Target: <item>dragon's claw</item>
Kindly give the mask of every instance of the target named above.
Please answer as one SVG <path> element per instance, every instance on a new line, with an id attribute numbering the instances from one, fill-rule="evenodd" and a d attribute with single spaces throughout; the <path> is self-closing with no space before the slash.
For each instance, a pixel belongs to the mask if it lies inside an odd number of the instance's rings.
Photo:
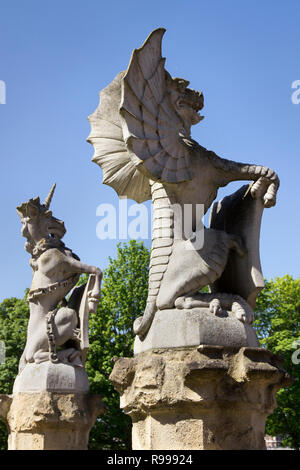
<path id="1" fill-rule="evenodd" d="M 210 312 L 214 314 L 215 315 L 222 314 L 222 308 L 221 303 L 219 299 L 214 299 L 210 302 L 209 306 Z"/>

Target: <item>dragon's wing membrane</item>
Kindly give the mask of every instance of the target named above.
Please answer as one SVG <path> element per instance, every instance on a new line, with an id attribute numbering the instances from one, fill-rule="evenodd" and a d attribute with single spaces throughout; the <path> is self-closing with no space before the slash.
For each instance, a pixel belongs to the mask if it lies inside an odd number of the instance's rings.
<path id="1" fill-rule="evenodd" d="M 134 50 L 127 70 L 122 80 L 122 97 L 120 111 L 122 117 L 123 133 L 131 160 L 144 174 L 150 178 L 170 183 L 176 183 L 192 179 L 189 168 L 189 151 L 180 138 L 184 126 L 180 118 L 176 113 L 172 104 L 167 86 L 167 73 L 164 67 L 165 60 L 161 56 L 161 43 L 165 29 L 158 29 L 152 32 L 140 49 Z"/>
<path id="2" fill-rule="evenodd" d="M 119 73 L 110 85 L 103 89 L 100 95 L 100 103 L 95 112 L 89 118 L 91 126 L 91 132 L 87 141 L 93 144 L 95 152 L 92 160 L 102 168 L 103 172 L 103 183 L 113 187 L 119 196 L 126 196 L 140 203 L 151 198 L 150 188 L 148 180 L 138 169 L 133 163 L 128 153 L 126 145 L 123 138 L 122 126 L 120 120 L 119 109 L 121 97 L 121 80 L 124 73 Z"/>
<path id="3" fill-rule="evenodd" d="M 127 71 L 119 73 L 112 83 L 102 90 L 100 97 L 100 104 L 96 110 L 89 118 L 91 125 L 91 132 L 87 140 L 94 146 L 95 152 L 92 160 L 103 169 L 103 183 L 109 185 L 115 189 L 119 196 L 126 196 L 140 203 L 151 198 L 149 179 L 158 180 L 170 183 L 176 183 L 192 179 L 189 168 L 189 150 L 182 141 L 180 134 L 184 134 L 184 125 L 174 108 L 170 98 L 169 82 L 172 80 L 164 68 L 165 59 L 161 58 L 161 43 L 165 29 L 158 29 L 153 31 L 140 49 L 134 50 Z"/>

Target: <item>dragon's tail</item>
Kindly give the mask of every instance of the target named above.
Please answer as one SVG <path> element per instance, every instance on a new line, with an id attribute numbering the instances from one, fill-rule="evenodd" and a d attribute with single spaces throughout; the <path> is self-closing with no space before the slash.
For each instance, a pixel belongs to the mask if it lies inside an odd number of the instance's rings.
<path id="1" fill-rule="evenodd" d="M 152 303 L 147 303 L 146 308 L 142 317 L 137 318 L 134 323 L 133 326 L 134 333 L 137 335 L 142 339 L 147 333 L 152 323 L 156 310 L 156 302 L 150 302 Z"/>
<path id="2" fill-rule="evenodd" d="M 151 325 L 157 309 L 156 301 L 164 274 L 167 268 L 170 256 L 172 252 L 174 239 L 174 212 L 165 189 L 162 184 L 158 182 L 150 181 L 153 204 L 153 228 L 152 243 L 149 273 L 148 296 L 145 311 L 143 317 L 138 317 L 134 323 L 134 332 L 142 338 L 146 335 Z"/>

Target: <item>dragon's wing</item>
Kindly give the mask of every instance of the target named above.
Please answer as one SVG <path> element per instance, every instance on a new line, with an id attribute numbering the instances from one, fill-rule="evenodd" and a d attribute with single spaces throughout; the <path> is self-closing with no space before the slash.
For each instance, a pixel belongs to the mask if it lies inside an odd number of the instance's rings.
<path id="1" fill-rule="evenodd" d="M 170 98 L 170 88 L 167 82 L 172 80 L 164 68 L 165 59 L 161 58 L 161 43 L 165 29 L 157 29 L 151 33 L 141 48 L 133 51 L 127 71 L 119 73 L 112 83 L 102 90 L 100 97 L 100 104 L 96 110 L 89 118 L 91 125 L 91 132 L 87 140 L 94 146 L 95 151 L 93 159 L 103 170 L 103 183 L 107 184 L 114 188 L 119 196 L 126 196 L 140 203 L 151 198 L 149 179 L 173 183 L 190 180 L 192 176 L 189 167 L 190 150 L 184 143 L 182 137 L 187 137 L 182 120 L 176 112 Z"/>
<path id="2" fill-rule="evenodd" d="M 127 70 L 122 81 L 122 98 L 120 112 L 123 119 L 123 134 L 132 162 L 147 176 L 153 179 L 171 183 L 176 183 L 188 180 L 192 177 L 189 167 L 189 150 L 182 141 L 180 134 L 184 134 L 184 125 L 171 102 L 167 82 L 169 76 L 164 67 L 165 60 L 161 55 L 161 42 L 165 30 L 161 28 L 152 32 L 140 49 L 134 50 Z"/>
<path id="3" fill-rule="evenodd" d="M 103 172 L 103 183 L 113 187 L 120 197 L 126 196 L 140 203 L 151 198 L 150 188 L 148 178 L 141 173 L 133 163 L 128 153 L 123 137 L 122 127 L 120 119 L 119 111 L 121 96 L 121 81 L 124 73 L 120 72 L 112 83 L 102 90 L 100 94 L 100 104 L 92 115 L 88 116 L 91 126 L 91 132 L 87 140 L 94 146 L 94 155 L 92 160 L 102 168 Z"/>

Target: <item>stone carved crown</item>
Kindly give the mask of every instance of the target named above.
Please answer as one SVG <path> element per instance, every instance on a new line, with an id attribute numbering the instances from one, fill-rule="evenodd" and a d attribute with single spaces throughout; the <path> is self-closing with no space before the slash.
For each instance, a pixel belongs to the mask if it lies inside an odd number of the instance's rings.
<path id="1" fill-rule="evenodd" d="M 43 215 L 47 217 L 51 217 L 52 213 L 49 209 L 52 198 L 55 190 L 56 184 L 54 184 L 51 189 L 43 204 L 40 203 L 40 197 L 33 198 L 17 207 L 17 212 L 21 219 L 30 218 L 30 219 L 39 215 Z"/>

